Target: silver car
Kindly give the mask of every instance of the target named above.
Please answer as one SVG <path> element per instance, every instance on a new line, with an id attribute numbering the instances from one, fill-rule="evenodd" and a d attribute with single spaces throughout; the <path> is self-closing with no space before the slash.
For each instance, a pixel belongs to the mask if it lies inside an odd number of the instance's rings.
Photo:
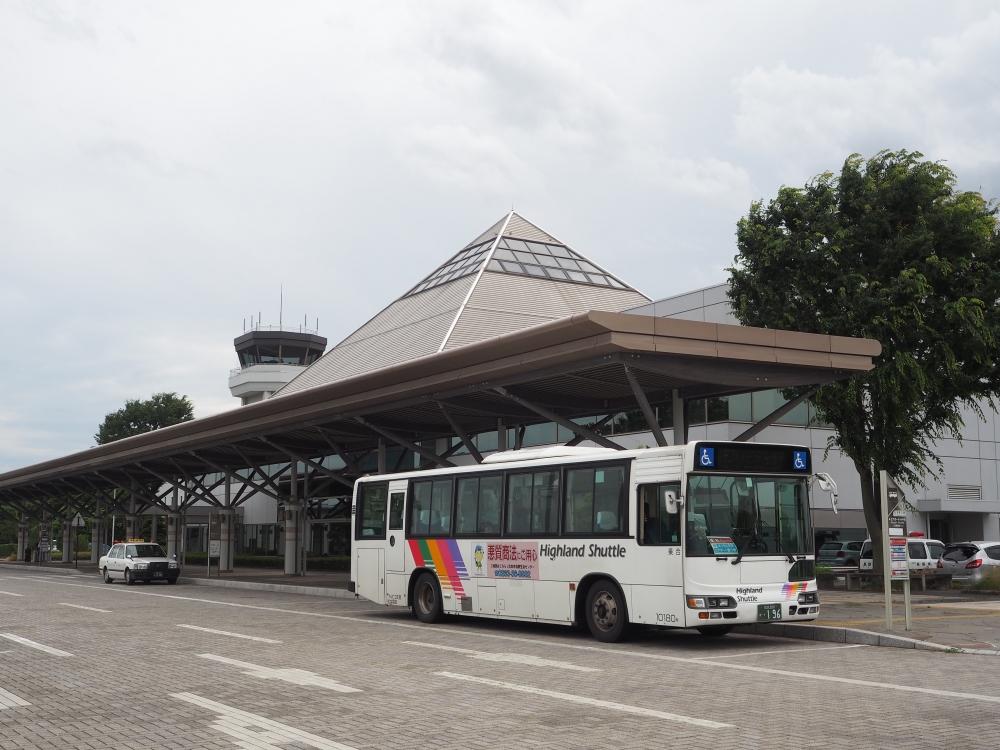
<path id="1" fill-rule="evenodd" d="M 816 561 L 819 564 L 841 567 L 858 567 L 863 543 L 859 541 L 842 542 L 838 541 L 831 541 L 823 544 L 819 549 Z"/>
<path id="2" fill-rule="evenodd" d="M 973 542 L 964 542 L 947 545 L 938 563 L 939 569 L 946 573 L 951 573 L 954 581 L 969 584 L 975 584 L 1000 567 L 1000 542 L 977 541 Z"/>

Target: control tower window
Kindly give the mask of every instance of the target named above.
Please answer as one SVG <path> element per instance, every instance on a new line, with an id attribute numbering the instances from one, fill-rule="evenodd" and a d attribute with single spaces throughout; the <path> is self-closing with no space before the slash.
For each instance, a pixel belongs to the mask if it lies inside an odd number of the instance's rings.
<path id="1" fill-rule="evenodd" d="M 241 364 L 244 367 L 258 363 L 256 348 L 251 346 L 250 348 L 244 349 L 238 352 Z"/>
<path id="2" fill-rule="evenodd" d="M 278 346 L 268 346 L 258 345 L 259 359 L 260 363 L 280 363 L 280 351 Z"/>
<path id="3" fill-rule="evenodd" d="M 283 345 L 281 348 L 281 363 L 285 364 L 298 365 L 303 364 L 306 352 L 305 348 L 288 346 Z"/>

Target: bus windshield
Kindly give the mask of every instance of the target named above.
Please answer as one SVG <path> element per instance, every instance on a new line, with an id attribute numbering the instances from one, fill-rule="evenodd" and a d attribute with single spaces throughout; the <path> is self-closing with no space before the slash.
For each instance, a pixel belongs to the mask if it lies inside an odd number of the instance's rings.
<path id="1" fill-rule="evenodd" d="M 704 475 L 690 475 L 684 511 L 686 523 L 686 556 L 736 556 L 742 550 L 745 557 L 793 554 L 811 554 L 813 550 L 806 478 L 787 477 Z"/>

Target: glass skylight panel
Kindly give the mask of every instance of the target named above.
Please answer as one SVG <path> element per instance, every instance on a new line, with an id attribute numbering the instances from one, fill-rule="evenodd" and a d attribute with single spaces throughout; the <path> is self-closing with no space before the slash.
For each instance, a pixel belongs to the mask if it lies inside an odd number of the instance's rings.
<path id="1" fill-rule="evenodd" d="M 492 271 L 551 278 L 557 280 L 624 289 L 629 288 L 604 272 L 581 256 L 565 246 L 534 241 L 502 237 L 487 268 Z"/>
<path id="2" fill-rule="evenodd" d="M 462 250 L 433 272 L 407 294 L 409 296 L 462 277 L 477 272 L 493 243 L 492 239 L 478 245 Z"/>

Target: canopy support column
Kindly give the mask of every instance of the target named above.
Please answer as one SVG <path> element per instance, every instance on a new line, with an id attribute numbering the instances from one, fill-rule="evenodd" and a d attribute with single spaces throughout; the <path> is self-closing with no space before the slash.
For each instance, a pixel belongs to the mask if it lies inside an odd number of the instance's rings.
<path id="1" fill-rule="evenodd" d="M 624 368 L 626 376 L 647 423 L 653 435 L 658 447 L 665 447 L 667 443 L 661 430 L 655 415 L 650 405 L 646 396 L 632 370 L 626 365 Z"/>
<path id="2" fill-rule="evenodd" d="M 300 537 L 302 507 L 298 500 L 297 484 L 298 486 L 297 466 L 298 462 L 293 460 L 290 467 L 290 492 L 285 505 L 284 534 L 285 541 L 284 556 L 284 571 L 286 575 L 299 575 L 301 571 L 300 562 L 302 541 Z"/>
<path id="3" fill-rule="evenodd" d="M 685 402 L 678 389 L 673 389 L 672 396 L 673 426 L 673 445 L 685 445 L 687 442 L 687 430 L 685 410 Z"/>

